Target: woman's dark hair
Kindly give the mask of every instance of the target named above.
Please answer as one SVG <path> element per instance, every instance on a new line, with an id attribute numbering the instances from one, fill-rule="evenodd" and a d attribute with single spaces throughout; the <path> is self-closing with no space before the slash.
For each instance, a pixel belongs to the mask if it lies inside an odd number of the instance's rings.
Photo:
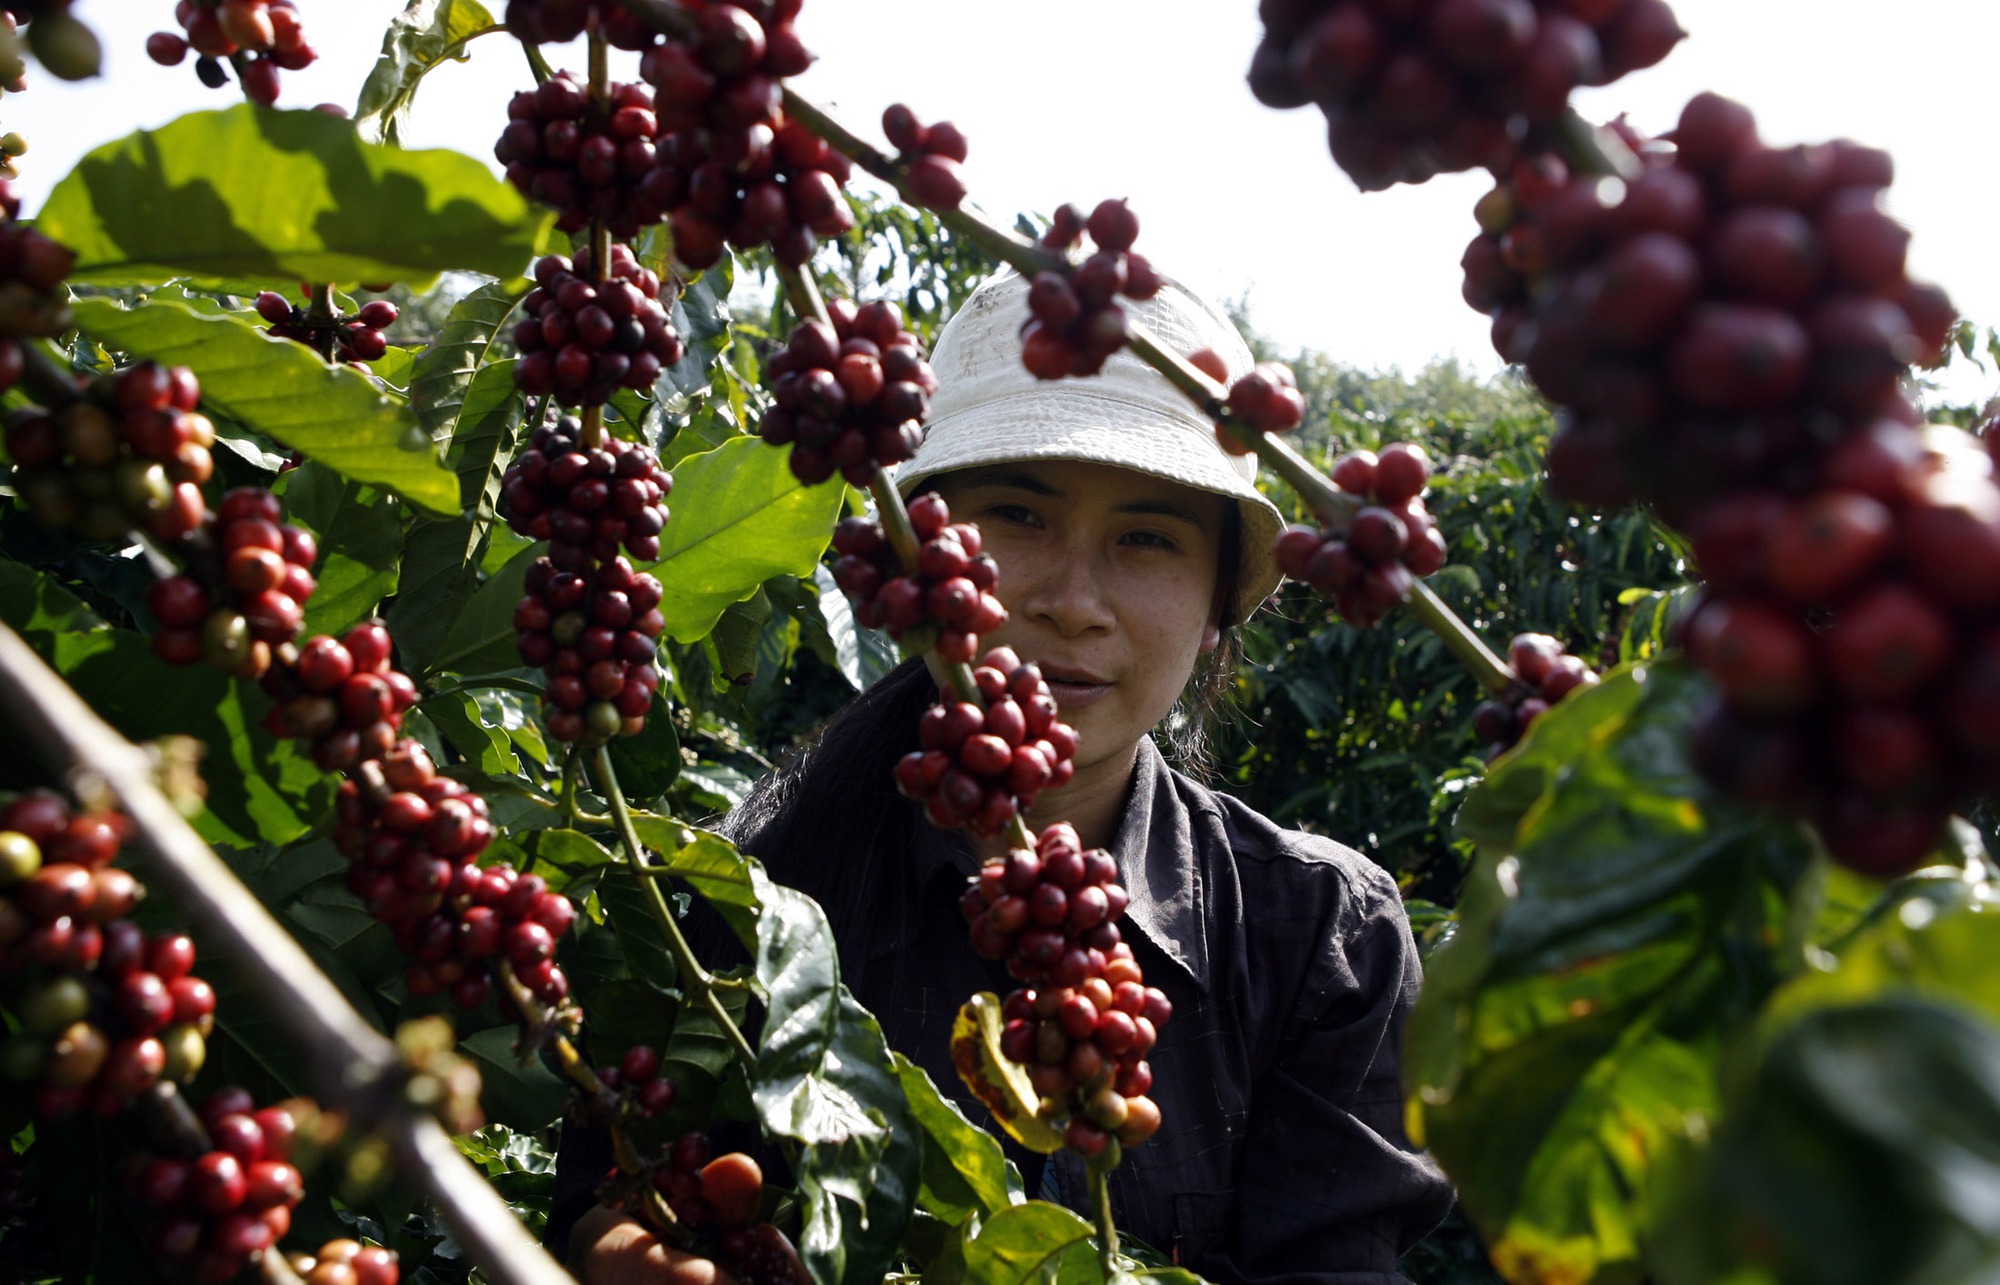
<path id="1" fill-rule="evenodd" d="M 1210 740 L 1219 721 L 1225 716 L 1237 666 L 1242 654 L 1240 634 L 1236 625 L 1223 626 L 1218 647 L 1199 656 L 1190 679 L 1159 729 L 1162 748 L 1180 770 L 1205 781 L 1213 776 Z M 1226 621 L 1241 587 L 1242 516 L 1240 503 L 1226 506 L 1224 527 L 1219 541 L 1216 604 Z"/>

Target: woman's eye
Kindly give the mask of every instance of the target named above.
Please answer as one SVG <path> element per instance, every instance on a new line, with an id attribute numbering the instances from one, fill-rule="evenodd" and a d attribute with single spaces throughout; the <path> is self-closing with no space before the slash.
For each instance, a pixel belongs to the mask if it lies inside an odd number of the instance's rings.
<path id="1" fill-rule="evenodd" d="M 1135 531 L 1127 534 L 1124 538 L 1125 543 L 1145 548 L 1169 550 L 1177 547 L 1174 539 L 1162 533 L 1151 531 Z"/>
<path id="2" fill-rule="evenodd" d="M 1033 524 L 1035 517 L 1033 511 L 1024 505 L 1002 502 L 988 505 L 983 509 L 983 516 L 1005 523 L 1016 524 Z"/>

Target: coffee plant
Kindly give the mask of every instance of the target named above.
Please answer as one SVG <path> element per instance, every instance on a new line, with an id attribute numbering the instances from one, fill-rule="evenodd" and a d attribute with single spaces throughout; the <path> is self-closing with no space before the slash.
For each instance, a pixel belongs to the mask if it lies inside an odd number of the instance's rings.
<path id="1" fill-rule="evenodd" d="M 2000 1145 L 1991 867 L 1972 825 L 2000 770 L 2000 505 L 1991 440 L 1925 421 L 1910 375 L 1956 333 L 1949 299 L 1904 273 L 1907 234 L 1880 206 L 1894 166 L 1861 143 L 1768 144 L 1746 106 L 1704 93 L 1663 136 L 1579 119 L 1568 96 L 1658 63 L 1683 34 L 1663 0 L 1267 0 L 1250 85 L 1272 107 L 1319 106 L 1335 161 L 1364 189 L 1486 168 L 1463 292 L 1556 416 L 1551 434 L 1501 421 L 1392 437 L 1331 416 L 1313 372 L 1268 359 L 1234 381 L 1212 351 L 1173 352 L 1128 308 L 1162 289 L 1129 204 L 1112 198 L 1007 232 L 968 211 L 963 132 L 893 106 L 880 150 L 786 85 L 810 64 L 794 0 L 511 0 L 417 0 L 392 26 L 354 115 L 273 110 L 281 73 L 315 59 L 290 0 L 182 0 L 146 52 L 248 97 L 99 147 L 28 222 L 0 190 L 0 369 L 7 479 L 0 529 L 0 1076 L 0 1254 L 18 1279 L 565 1280 L 531 1233 L 550 1217 L 551 1129 L 594 1129 L 610 1142 L 597 1197 L 670 1250 L 749 1282 L 1197 1278 L 1116 1228 L 1111 1174 L 1164 1125 L 1150 1055 L 1173 1010 L 1121 934 L 1130 897 L 1115 857 L 1024 811 L 1069 781 L 1078 744 L 1038 667 L 980 640 L 1006 621 L 997 564 L 935 494 L 904 502 L 887 471 L 915 453 L 937 383 L 924 344 L 954 300 L 920 264 L 902 301 L 867 286 L 857 223 L 1026 277 L 1022 365 L 1039 380 L 1086 380 L 1129 349 L 1284 483 L 1287 624 L 1255 623 L 1241 684 L 1264 711 L 1294 677 L 1295 732 L 1227 756 L 1239 786 L 1291 792 L 1275 815 L 1343 826 L 1328 765 L 1382 747 L 1341 714 L 1372 699 L 1458 765 L 1407 793 L 1452 833 L 1427 879 L 1425 995 L 1403 1033 L 1409 1129 L 1451 1175 L 1493 1270 L 1509 1281 L 1939 1281 L 1975 1278 L 2000 1242 L 1985 1206 Z M 928 660 L 940 690 L 892 779 L 931 824 L 1003 841 L 962 893 L 968 950 L 1003 963 L 1016 989 L 964 997 L 949 1049 L 896 1051 L 843 986 L 825 913 L 698 821 L 740 799 L 756 750 L 721 711 L 773 711 L 792 655 L 858 678 L 895 649 Z M 400 122 L 428 72 L 492 35 L 521 44 L 535 82 L 489 110 L 496 162 L 399 146 Z M 5 6 L 11 41 L 59 77 L 91 74 L 101 36 L 53 0 Z M 1074 1154 L 1089 1183 L 1088 1216 L 1027 1195 L 990 1123 L 1021 1148 Z M 422 300 L 445 272 L 476 280 L 418 346 L 399 304 L 344 289 Z M 772 326 L 731 317 L 738 264 L 776 283 Z M 751 962 L 703 960 L 682 923 L 697 902 Z M 1562 546 L 1498 539 L 1510 513 L 1592 510 L 1523 524 Z M 556 73 L 537 45 L 582 37 L 585 70 Z M 1339 667 L 1369 645 L 1391 682 Z M 917 212 L 884 214 L 860 176 Z"/>

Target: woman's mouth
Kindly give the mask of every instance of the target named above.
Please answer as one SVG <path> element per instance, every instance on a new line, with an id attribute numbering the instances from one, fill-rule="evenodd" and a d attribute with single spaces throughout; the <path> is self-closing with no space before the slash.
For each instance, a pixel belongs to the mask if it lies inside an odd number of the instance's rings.
<path id="1" fill-rule="evenodd" d="M 1087 671 L 1043 665 L 1042 669 L 1044 678 L 1064 715 L 1089 706 L 1110 694 L 1113 684 Z"/>

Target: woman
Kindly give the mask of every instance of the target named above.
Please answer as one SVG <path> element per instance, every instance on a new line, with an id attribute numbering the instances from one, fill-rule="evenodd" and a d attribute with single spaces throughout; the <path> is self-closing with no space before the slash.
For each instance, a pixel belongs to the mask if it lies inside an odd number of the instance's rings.
<path id="1" fill-rule="evenodd" d="M 1124 932 L 1147 976 L 1175 1006 L 1150 1059 L 1164 1126 L 1111 1175 L 1117 1224 L 1214 1281 L 1397 1282 L 1396 1257 L 1444 1214 L 1452 1197 L 1441 1173 L 1404 1138 L 1397 1064 L 1402 1019 L 1418 993 L 1419 964 L 1393 880 L 1358 854 L 1326 839 L 1287 830 L 1170 768 L 1151 737 L 1156 727 L 1198 736 L 1199 705 L 1228 682 L 1231 633 L 1279 583 L 1269 552 L 1281 518 L 1254 486 L 1255 459 L 1224 454 L 1208 421 L 1149 367 L 1122 352 L 1094 379 L 1042 383 L 1022 370 L 1015 331 L 1025 314 L 1025 282 L 1011 275 L 980 289 L 945 327 L 932 362 L 941 381 L 927 438 L 897 486 L 941 492 L 955 520 L 978 523 L 1010 618 L 980 646 L 1007 645 L 1042 669 L 1079 741 L 1074 780 L 1037 800 L 1032 825 L 1069 820 L 1087 845 L 1110 849 L 1131 896 Z M 968 875 L 1004 844 L 936 830 L 894 792 L 890 773 L 937 690 L 920 662 L 908 662 L 863 695 L 729 818 L 724 828 L 779 879 L 814 894 L 828 910 L 848 984 L 881 1021 L 890 1044 L 923 1066 L 976 1122 L 987 1118 L 953 1074 L 948 1051 L 951 1016 L 971 993 L 1013 989 L 1000 966 L 972 954 L 957 906 Z M 1134 311 L 1170 348 L 1216 350 L 1236 376 L 1252 364 L 1241 338 L 1211 309 L 1172 283 Z M 667 1257 L 637 1226 L 602 1211 L 580 1224 L 573 1257 L 589 1280 L 615 1281 L 637 1259 Z M 1043 1159 L 1015 1150 L 1031 1192 L 1085 1210 L 1084 1174 L 1074 1154 Z"/>

